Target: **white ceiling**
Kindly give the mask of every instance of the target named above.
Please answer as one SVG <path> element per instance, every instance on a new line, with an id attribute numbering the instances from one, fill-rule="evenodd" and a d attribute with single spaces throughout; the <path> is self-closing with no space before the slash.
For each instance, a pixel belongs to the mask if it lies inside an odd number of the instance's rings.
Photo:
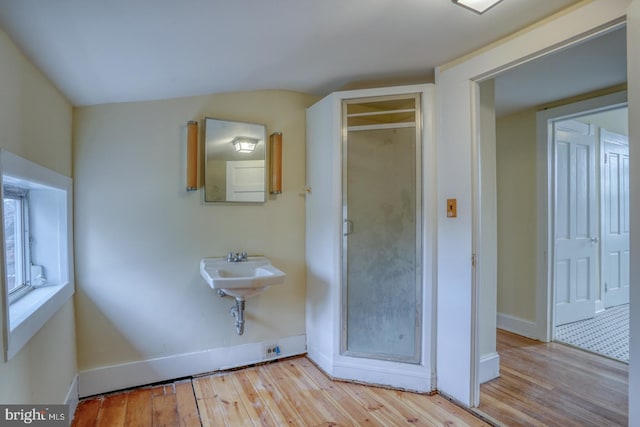
<path id="1" fill-rule="evenodd" d="M 559 52 L 519 66 L 498 76 L 495 83 L 496 97 L 496 113 L 498 117 L 518 111 L 531 106 L 539 106 L 555 101 L 568 98 L 597 90 L 613 87 L 625 83 L 627 79 L 626 65 L 626 28 L 621 28 Z"/>
<path id="2" fill-rule="evenodd" d="M 505 0 L 484 14 L 478 15 L 447 0 L 74 0 L 0 0 L 0 26 L 35 65 L 40 68 L 73 104 L 79 106 L 105 103 L 159 99 L 235 91 L 266 89 L 286 89 L 323 95 L 357 81 L 393 79 L 431 79 L 435 67 L 470 52 L 577 2 L 573 0 Z"/>

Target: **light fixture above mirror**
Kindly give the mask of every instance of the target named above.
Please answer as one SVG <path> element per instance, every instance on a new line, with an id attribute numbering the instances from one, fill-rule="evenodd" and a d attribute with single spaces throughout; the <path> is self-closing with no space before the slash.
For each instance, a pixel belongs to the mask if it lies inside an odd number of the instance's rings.
<path id="1" fill-rule="evenodd" d="M 236 152 L 243 153 L 252 153 L 255 149 L 257 145 L 260 140 L 259 139 L 245 136 L 236 136 L 231 142 L 234 146 Z"/>
<path id="2" fill-rule="evenodd" d="M 471 10 L 479 14 L 482 14 L 503 0 L 452 0 L 454 3 Z"/>

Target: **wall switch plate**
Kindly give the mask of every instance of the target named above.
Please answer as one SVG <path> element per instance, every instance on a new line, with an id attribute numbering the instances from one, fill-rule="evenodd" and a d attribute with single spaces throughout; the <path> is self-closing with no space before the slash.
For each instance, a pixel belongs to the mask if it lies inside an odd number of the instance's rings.
<path id="1" fill-rule="evenodd" d="M 457 217 L 457 199 L 447 199 L 447 217 L 449 218 L 453 218 Z"/>

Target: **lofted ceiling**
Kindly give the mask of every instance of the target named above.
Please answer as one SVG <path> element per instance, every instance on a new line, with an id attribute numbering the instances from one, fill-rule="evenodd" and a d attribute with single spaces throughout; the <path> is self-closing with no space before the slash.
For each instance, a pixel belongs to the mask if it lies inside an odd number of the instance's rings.
<path id="1" fill-rule="evenodd" d="M 25 54 L 61 91 L 76 106 L 159 99 L 224 92 L 267 89 L 285 89 L 323 95 L 358 81 L 389 80 L 431 81 L 435 67 L 459 57 L 578 2 L 574 0 L 505 0 L 481 16 L 445 0 L 180 0 L 0 0 L 0 26 Z"/>

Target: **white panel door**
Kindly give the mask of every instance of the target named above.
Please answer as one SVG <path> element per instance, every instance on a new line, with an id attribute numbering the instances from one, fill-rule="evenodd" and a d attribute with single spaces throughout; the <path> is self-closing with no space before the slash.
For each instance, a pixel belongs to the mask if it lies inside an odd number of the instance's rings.
<path id="1" fill-rule="evenodd" d="M 597 295 L 598 251 L 598 213 L 595 182 L 596 140 L 593 126 L 571 120 L 554 123 L 555 171 L 555 260 L 556 326 L 595 316 Z"/>
<path id="2" fill-rule="evenodd" d="M 265 164 L 264 160 L 245 160 L 243 161 L 227 161 L 226 176 L 226 201 L 265 202 Z"/>
<path id="3" fill-rule="evenodd" d="M 603 192 L 602 196 L 603 204 L 602 253 L 602 273 L 605 291 L 604 296 L 605 307 L 629 303 L 629 271 L 630 253 L 629 234 L 630 230 L 629 205 L 629 154 L 628 137 L 603 130 L 601 131 L 601 141 L 604 154 L 603 175 Z"/>

